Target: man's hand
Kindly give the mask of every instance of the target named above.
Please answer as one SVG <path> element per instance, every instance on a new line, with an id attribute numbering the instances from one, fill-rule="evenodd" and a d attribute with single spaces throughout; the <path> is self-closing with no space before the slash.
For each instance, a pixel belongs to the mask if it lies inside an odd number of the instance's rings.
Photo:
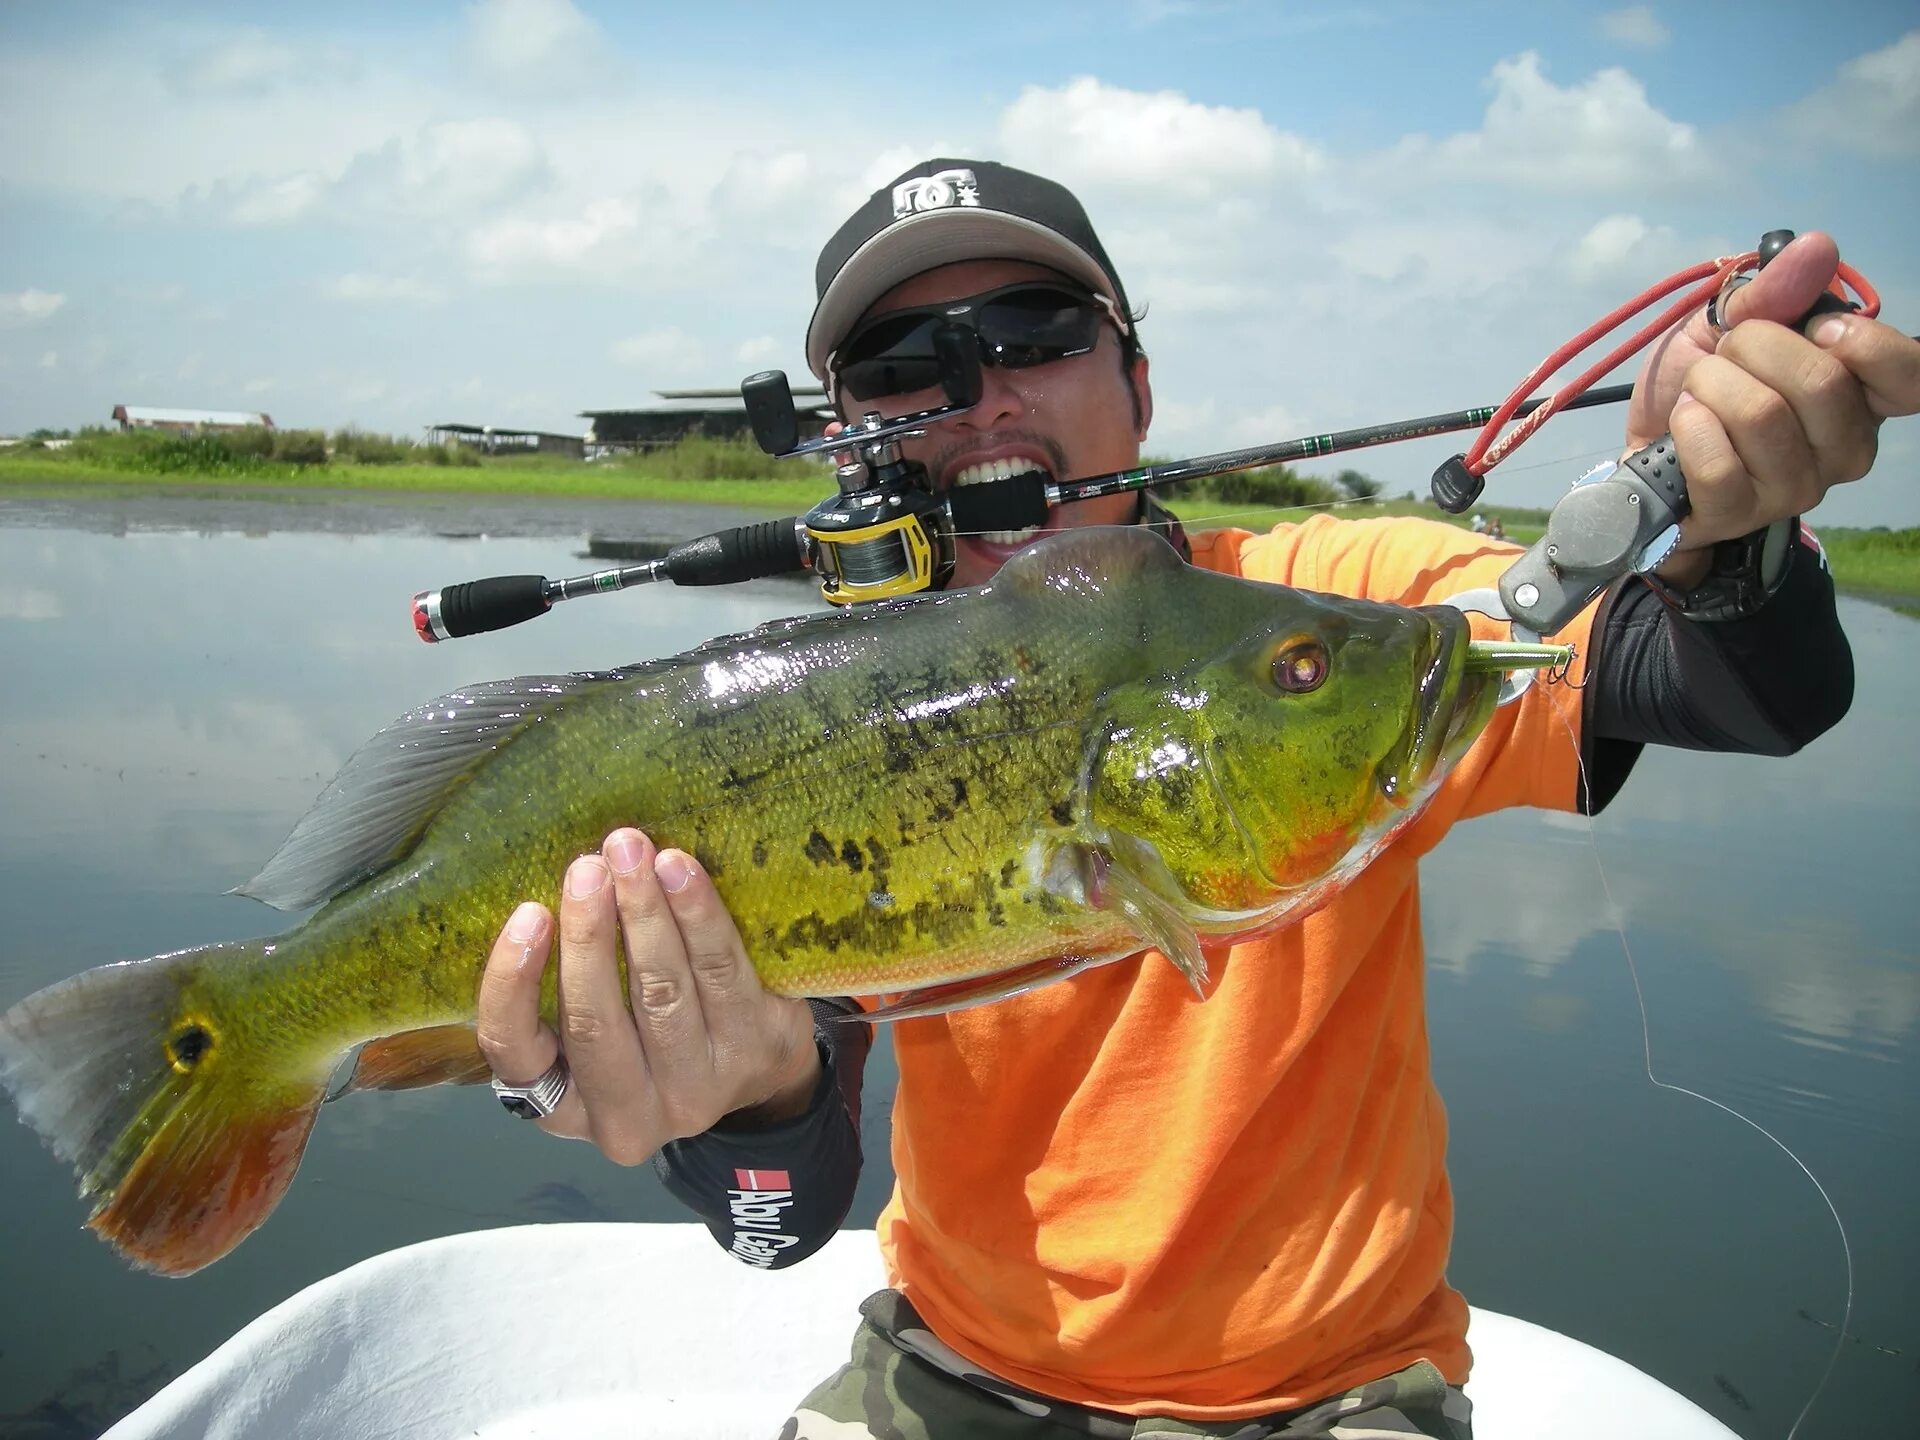
<path id="1" fill-rule="evenodd" d="M 518 908 L 491 950 L 477 1005 L 479 1046 L 497 1077 L 511 1084 L 531 1083 L 564 1051 L 573 1078 L 555 1114 L 539 1122 L 549 1133 L 592 1141 L 609 1158 L 625 1166 L 643 1162 L 667 1141 L 704 1132 L 729 1113 L 750 1109 L 768 1122 L 802 1112 L 821 1074 L 810 1009 L 800 1000 L 772 996 L 762 988 L 731 918 L 698 863 L 680 851 L 658 852 L 639 830 L 621 829 L 608 836 L 601 853 L 581 856 L 569 869 L 559 910 L 558 1028 L 540 1019 L 541 986 L 555 926 L 547 907 L 529 901 Z M 631 1005 L 622 991 L 618 961 L 622 946 L 629 962 Z"/>
<path id="2" fill-rule="evenodd" d="M 1833 486 L 1865 476 L 1875 459 L 1880 421 L 1920 411 L 1920 344 L 1895 328 L 1860 316 L 1832 315 L 1817 318 L 1804 335 L 1790 328 L 1834 279 L 1839 254 L 1830 236 L 1810 231 L 1791 242 L 1752 281 L 1732 294 L 1725 308 L 1726 334 L 1717 337 L 1700 312 L 1657 341 L 1639 375 L 1626 426 L 1629 452 L 1670 431 L 1687 481 L 1692 512 L 1681 526 L 1680 550 L 1657 572 L 1676 584 L 1691 585 L 1706 573 L 1705 548 L 1813 509 Z"/>

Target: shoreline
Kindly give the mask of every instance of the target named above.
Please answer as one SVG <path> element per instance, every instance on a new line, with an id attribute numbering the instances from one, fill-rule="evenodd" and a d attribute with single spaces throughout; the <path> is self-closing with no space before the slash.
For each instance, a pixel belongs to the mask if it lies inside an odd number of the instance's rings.
<path id="1" fill-rule="evenodd" d="M 426 534 L 452 539 L 493 537 L 585 538 L 589 557 L 627 560 L 654 558 L 680 542 L 718 529 L 793 512 L 786 495 L 753 498 L 747 486 L 731 485 L 729 498 L 703 502 L 683 499 L 686 487 L 674 484 L 670 497 L 538 494 L 315 486 L 257 482 L 121 476 L 9 479 L 0 467 L 0 525 L 116 533 L 131 530 L 270 533 L 276 530 L 342 534 Z M 1820 531 L 1840 593 L 1920 618 L 1920 561 L 1913 575 L 1887 573 L 1909 567 L 1883 552 L 1867 556 L 1877 533 L 1837 527 Z M 1263 514 L 1235 512 L 1234 523 L 1254 528 L 1286 519 L 1291 512 L 1276 510 Z M 1369 510 L 1370 514 L 1424 513 L 1418 503 L 1392 502 Z M 1872 575 L 1849 581 L 1848 564 L 1871 562 Z M 1206 528 L 1208 516 L 1190 517 L 1194 529 Z M 1218 511 L 1219 505 L 1203 501 L 1193 509 Z"/>

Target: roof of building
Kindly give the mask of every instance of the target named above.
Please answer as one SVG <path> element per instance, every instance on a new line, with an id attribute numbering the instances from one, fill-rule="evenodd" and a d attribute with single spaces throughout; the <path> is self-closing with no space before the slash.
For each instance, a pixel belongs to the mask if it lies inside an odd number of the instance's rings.
<path id="1" fill-rule="evenodd" d="M 433 432 L 501 438 L 526 438 L 531 437 L 579 441 L 584 437 L 578 435 L 502 426 L 484 426 L 454 422 L 433 424 L 426 428 Z"/>
<path id="2" fill-rule="evenodd" d="M 116 405 L 111 418 L 133 424 L 138 423 L 241 426 L 246 425 L 271 425 L 271 418 L 262 412 L 223 411 L 124 405 Z"/>

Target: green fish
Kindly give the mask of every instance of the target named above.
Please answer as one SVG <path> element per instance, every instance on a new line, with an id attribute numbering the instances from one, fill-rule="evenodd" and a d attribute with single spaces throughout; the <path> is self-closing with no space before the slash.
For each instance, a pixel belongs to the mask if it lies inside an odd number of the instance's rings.
<path id="1" fill-rule="evenodd" d="M 1149 531 L 1069 532 L 1021 552 L 988 585 L 784 621 L 623 671 L 494 681 L 453 693 L 409 713 L 361 747 L 244 893 L 283 909 L 320 908 L 283 935 L 99 967 L 30 995 L 0 1017 L 0 1084 L 94 1202 L 89 1225 L 138 1265 L 179 1276 L 219 1259 L 266 1218 L 290 1182 L 331 1081 L 354 1061 L 340 1092 L 486 1079 L 473 1031 L 479 976 L 499 926 L 521 898 L 554 894 L 568 862 L 629 823 L 698 858 L 727 902 L 764 986 L 780 995 L 896 995 L 878 1018 L 901 1019 L 1002 997 L 1152 947 L 1206 991 L 1203 944 L 1291 922 L 1322 902 L 1391 837 L 1488 721 L 1505 670 L 1564 660 L 1564 649 L 1476 649 L 1461 613 L 1336 599 L 1196 570 Z"/>

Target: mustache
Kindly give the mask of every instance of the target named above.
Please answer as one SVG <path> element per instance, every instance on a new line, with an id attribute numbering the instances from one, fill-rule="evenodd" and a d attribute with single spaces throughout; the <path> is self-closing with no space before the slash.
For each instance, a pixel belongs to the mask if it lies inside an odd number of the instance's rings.
<path id="1" fill-rule="evenodd" d="M 1044 456 L 1051 475 L 1057 480 L 1064 477 L 1066 465 L 1064 452 L 1057 440 L 1043 433 L 1027 430 L 995 431 L 972 439 L 951 442 L 936 453 L 928 468 L 935 477 L 946 477 L 955 460 L 965 454 L 1012 444 L 1021 444 L 1032 448 Z"/>

